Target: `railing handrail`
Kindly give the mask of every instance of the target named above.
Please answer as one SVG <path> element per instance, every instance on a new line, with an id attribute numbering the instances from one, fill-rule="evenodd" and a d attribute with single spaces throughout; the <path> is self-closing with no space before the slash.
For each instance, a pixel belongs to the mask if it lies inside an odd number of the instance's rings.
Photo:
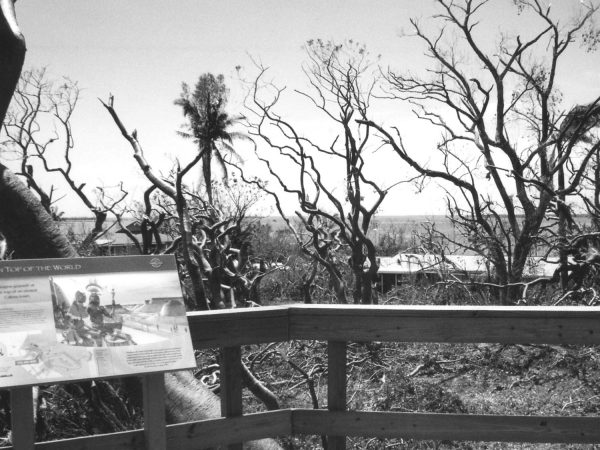
<path id="1" fill-rule="evenodd" d="M 221 414 L 227 417 L 165 427 L 162 405 L 150 397 L 159 380 L 153 375 L 146 381 L 145 400 L 150 406 L 145 410 L 147 426 L 145 431 L 135 431 L 61 441 L 36 443 L 35 447 L 43 450 L 99 448 L 109 443 L 114 447 L 137 449 L 164 448 L 196 448 L 200 445 L 228 444 L 232 450 L 241 448 L 239 442 L 285 434 L 329 434 L 329 450 L 345 448 L 345 435 L 445 440 L 484 440 L 526 442 L 569 442 L 600 443 L 600 417 L 510 416 L 346 411 L 346 342 L 351 341 L 377 341 L 530 344 L 600 344 L 600 307 L 394 306 L 318 305 L 291 305 L 284 306 L 188 313 L 191 335 L 196 348 L 220 347 L 222 351 L 221 378 L 225 380 Z M 241 361 L 240 345 L 297 340 L 328 340 L 328 411 L 292 409 L 241 415 L 241 378 L 238 374 Z M 26 436 L 21 440 L 31 449 L 30 437 Z M 23 402 L 24 387 L 15 391 Z M 20 410 L 19 415 L 27 419 L 29 412 Z M 31 432 L 30 420 L 22 433 Z"/>
<path id="2" fill-rule="evenodd" d="M 307 339 L 316 340 L 480 343 L 526 344 L 531 343 L 560 344 L 600 344 L 600 307 L 535 307 L 469 306 L 373 306 L 351 305 L 291 305 L 281 306 L 188 313 L 194 347 L 205 348 Z"/>
<path id="3" fill-rule="evenodd" d="M 215 311 L 189 314 L 192 337 L 196 348 L 225 347 L 304 339 L 328 341 L 329 353 L 328 362 L 328 411 L 310 412 L 291 412 L 292 432 L 337 434 L 343 436 L 364 433 L 365 428 L 373 430 L 370 435 L 380 437 L 401 436 L 422 439 L 426 436 L 437 439 L 503 440 L 541 442 L 600 442 L 600 423 L 600 419 L 590 418 L 490 416 L 355 412 L 345 412 L 345 362 L 345 342 L 350 341 L 382 341 L 529 344 L 600 344 L 600 307 L 565 307 L 438 306 L 291 305 L 244 310 Z M 329 448 L 345 448 L 345 437 L 329 436 Z M 523 424 L 520 429 L 510 429 L 517 423 Z M 358 427 L 361 418 L 366 427 Z"/>

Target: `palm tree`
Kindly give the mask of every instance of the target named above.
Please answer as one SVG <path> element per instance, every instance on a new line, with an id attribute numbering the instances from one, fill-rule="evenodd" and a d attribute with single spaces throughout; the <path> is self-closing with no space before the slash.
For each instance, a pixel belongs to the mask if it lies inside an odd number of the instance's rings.
<path id="1" fill-rule="evenodd" d="M 230 117 L 225 110 L 228 94 L 228 90 L 225 84 L 223 75 L 215 76 L 209 72 L 200 76 L 192 92 L 187 84 L 183 82 L 181 95 L 174 103 L 182 108 L 184 116 L 190 121 L 186 124 L 187 131 L 178 131 L 179 135 L 186 138 L 193 139 L 202 155 L 202 171 L 209 203 L 213 205 L 212 180 L 212 174 L 211 165 L 214 158 L 222 169 L 225 180 L 228 174 L 225 159 L 225 152 L 240 159 L 232 145 L 233 139 L 248 137 L 242 133 L 229 130 L 242 117 Z"/>

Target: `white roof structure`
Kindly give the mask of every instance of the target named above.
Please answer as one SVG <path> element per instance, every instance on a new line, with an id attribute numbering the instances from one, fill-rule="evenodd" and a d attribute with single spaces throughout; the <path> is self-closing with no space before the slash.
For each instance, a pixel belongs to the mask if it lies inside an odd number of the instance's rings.
<path id="1" fill-rule="evenodd" d="M 117 246 L 121 246 L 125 247 L 134 245 L 133 243 L 127 235 L 122 233 L 111 233 L 109 234 L 104 234 L 99 238 L 94 241 L 96 245 L 100 247 Z M 165 234 L 159 233 L 162 244 L 169 244 L 173 242 L 173 238 Z M 138 234 L 138 238 L 141 239 Z"/>
<path id="2" fill-rule="evenodd" d="M 422 274 L 447 274 L 452 273 L 474 275 L 486 273 L 493 268 L 489 260 L 477 255 L 450 255 L 426 254 L 400 253 L 392 257 L 380 257 L 378 274 L 397 274 L 401 275 Z M 540 257 L 529 257 L 524 272 L 524 278 L 551 278 L 558 267 L 558 263 L 545 261 Z"/>

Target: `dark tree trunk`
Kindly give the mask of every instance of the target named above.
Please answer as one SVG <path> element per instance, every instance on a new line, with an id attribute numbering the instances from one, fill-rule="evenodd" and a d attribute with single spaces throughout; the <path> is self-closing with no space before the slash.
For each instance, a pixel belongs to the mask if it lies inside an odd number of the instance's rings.
<path id="1" fill-rule="evenodd" d="M 341 273 L 333 263 L 327 267 L 327 269 L 329 276 L 329 283 L 335 294 L 337 303 L 340 304 L 347 304 L 346 291 L 346 284 L 343 279 L 343 275 Z"/>
<path id="2" fill-rule="evenodd" d="M 377 267 L 376 262 L 365 272 L 365 265 L 366 257 L 362 250 L 362 245 L 358 245 L 352 252 L 352 259 L 351 263 L 354 280 L 353 300 L 355 304 L 373 304 L 373 283 L 376 279 Z"/>
<path id="3" fill-rule="evenodd" d="M 9 247 L 14 253 L 14 257 L 19 259 L 38 258 L 48 258 L 77 257 L 77 253 L 56 224 L 38 200 L 22 181 L 2 164 L 0 164 L 0 230 L 6 237 Z"/>
<path id="4" fill-rule="evenodd" d="M 204 143 L 206 150 L 202 158 L 202 169 L 206 190 L 209 205 L 213 205 L 212 179 L 212 172 L 211 168 L 212 152 L 210 143 Z"/>
<path id="5" fill-rule="evenodd" d="M 378 304 L 376 293 L 376 289 L 373 289 L 374 285 L 375 276 L 371 272 L 371 270 L 362 273 L 363 282 L 362 280 L 362 299 L 361 297 L 362 304 Z"/>
<path id="6" fill-rule="evenodd" d="M 26 51 L 25 40 L 18 27 L 15 14 L 13 0 L 0 0 L 0 126 L 3 122 L 10 102 L 19 79 L 24 61 Z"/>
<path id="7" fill-rule="evenodd" d="M 362 298 L 364 304 L 378 304 L 378 300 L 377 289 L 375 288 L 378 278 L 378 273 L 379 267 L 375 249 L 370 240 L 367 244 L 367 259 L 369 263 L 369 266 L 367 270 L 363 272 L 363 294 Z"/>
<path id="8" fill-rule="evenodd" d="M 594 173 L 593 178 L 594 184 L 593 201 L 592 199 L 593 207 L 592 222 L 594 226 L 595 231 L 600 231 L 600 147 L 596 152 L 595 160 Z"/>
<path id="9" fill-rule="evenodd" d="M 567 234 L 566 197 L 564 194 L 560 194 L 557 202 L 558 218 L 559 257 L 560 271 L 560 283 L 563 293 L 566 293 L 568 286 L 568 260 L 567 247 L 568 243 Z M 565 187 L 565 179 L 564 166 L 561 165 L 558 171 L 558 189 L 562 191 Z M 559 157 L 563 156 L 559 152 Z"/>
<path id="10" fill-rule="evenodd" d="M 353 304 L 362 304 L 362 294 L 363 276 L 364 268 L 361 261 L 362 257 L 362 253 L 355 248 L 353 248 L 350 262 L 353 278 L 353 284 L 354 284 L 352 293 L 353 299 Z"/>

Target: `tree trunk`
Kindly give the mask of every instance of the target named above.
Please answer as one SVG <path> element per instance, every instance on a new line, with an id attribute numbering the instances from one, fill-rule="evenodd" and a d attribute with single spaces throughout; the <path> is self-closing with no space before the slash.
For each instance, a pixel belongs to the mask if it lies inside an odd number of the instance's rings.
<path id="1" fill-rule="evenodd" d="M 354 279 L 353 300 L 355 304 L 372 304 L 373 298 L 373 282 L 376 278 L 377 266 L 376 264 L 365 272 L 365 262 L 366 258 L 362 251 L 362 246 L 358 245 L 352 252 L 352 258 L 351 262 L 353 275 Z M 374 271 L 375 275 L 371 272 Z"/>
<path id="2" fill-rule="evenodd" d="M 492 264 L 495 270 L 493 281 L 500 287 L 494 287 L 491 289 L 492 293 L 492 298 L 498 303 L 502 305 L 507 305 L 511 304 L 509 298 L 509 294 L 506 285 L 509 281 L 509 276 L 505 261 L 504 264 L 499 264 L 494 260 Z"/>
<path id="3" fill-rule="evenodd" d="M 373 246 L 367 257 L 370 265 L 366 271 L 363 270 L 363 289 L 362 298 L 363 304 L 378 304 L 377 288 L 374 288 L 378 278 L 378 270 L 379 268 L 374 248 Z"/>
<path id="4" fill-rule="evenodd" d="M 211 161 L 212 159 L 212 151 L 210 143 L 205 143 L 205 152 L 202 158 L 202 170 L 208 201 L 209 205 L 213 205 L 212 179 Z"/>
<path id="5" fill-rule="evenodd" d="M 83 240 L 79 248 L 80 253 L 84 256 L 88 254 L 93 248 L 93 246 L 98 235 L 100 235 L 104 230 L 104 224 L 107 218 L 107 213 L 105 212 L 95 211 L 95 224 L 93 229 Z"/>
<path id="6" fill-rule="evenodd" d="M 530 249 L 526 249 L 526 250 L 513 259 L 513 263 L 506 283 L 510 285 L 505 290 L 506 294 L 503 299 L 503 305 L 514 305 L 522 298 L 523 286 L 519 284 L 517 285 L 511 285 L 523 281 L 523 275 Z"/>
<path id="7" fill-rule="evenodd" d="M 9 246 L 14 252 L 14 257 L 19 259 L 38 258 L 48 258 L 77 257 L 77 253 L 56 224 L 38 200 L 22 181 L 2 164 L 0 164 L 0 230 L 5 236 Z"/>
<path id="8" fill-rule="evenodd" d="M 564 194 L 560 194 L 557 202 L 558 218 L 559 255 L 560 273 L 560 283 L 563 293 L 566 293 L 568 286 L 568 266 L 567 244 L 567 232 L 566 201 L 566 197 Z M 564 190 L 565 186 L 565 182 L 564 165 L 560 165 L 558 172 L 558 190 Z M 562 156 L 559 152 L 559 158 Z"/>
<path id="9" fill-rule="evenodd" d="M 167 419 L 172 423 L 177 423 L 200 420 L 211 418 L 219 417 L 221 413 L 221 408 L 219 398 L 209 390 L 189 372 L 185 371 L 165 374 L 165 383 L 167 394 L 166 399 Z M 281 450 L 281 447 L 273 439 L 264 439 L 256 441 L 251 441 L 244 444 L 244 448 L 248 450 L 252 449 L 261 450 Z"/>
<path id="10" fill-rule="evenodd" d="M 596 152 L 593 182 L 594 181 L 593 207 L 592 223 L 593 223 L 595 231 L 600 231 L 600 147 Z"/>
<path id="11" fill-rule="evenodd" d="M 343 279 L 342 275 L 337 269 L 333 263 L 327 269 L 329 276 L 329 283 L 335 294 L 337 303 L 340 304 L 347 304 L 346 289 L 346 285 Z"/>
<path id="12" fill-rule="evenodd" d="M 0 0 L 0 126 L 3 124 L 6 113 L 19 79 L 24 61 L 26 51 L 25 40 L 18 27 L 15 14 L 13 0 Z"/>
<path id="13" fill-rule="evenodd" d="M 355 248 L 353 248 L 352 251 L 350 262 L 351 269 L 353 277 L 353 286 L 352 295 L 354 304 L 362 304 L 362 294 L 363 272 L 363 266 L 360 261 L 361 261 L 361 253 Z"/>
<path id="14" fill-rule="evenodd" d="M 374 285 L 374 280 L 375 278 L 371 272 L 371 270 L 363 271 L 362 278 L 362 296 L 361 298 L 362 304 L 377 304 L 376 289 L 373 289 Z"/>
<path id="15" fill-rule="evenodd" d="M 184 260 L 186 264 L 189 279 L 192 287 L 194 306 L 202 310 L 207 310 L 208 306 L 206 300 L 206 295 L 199 266 L 197 259 L 193 254 L 191 245 L 193 241 L 192 234 L 192 228 L 186 201 L 183 195 L 182 186 L 182 180 L 183 174 L 178 170 L 176 184 L 176 193 L 175 197 L 182 245 L 181 247 Z"/>

